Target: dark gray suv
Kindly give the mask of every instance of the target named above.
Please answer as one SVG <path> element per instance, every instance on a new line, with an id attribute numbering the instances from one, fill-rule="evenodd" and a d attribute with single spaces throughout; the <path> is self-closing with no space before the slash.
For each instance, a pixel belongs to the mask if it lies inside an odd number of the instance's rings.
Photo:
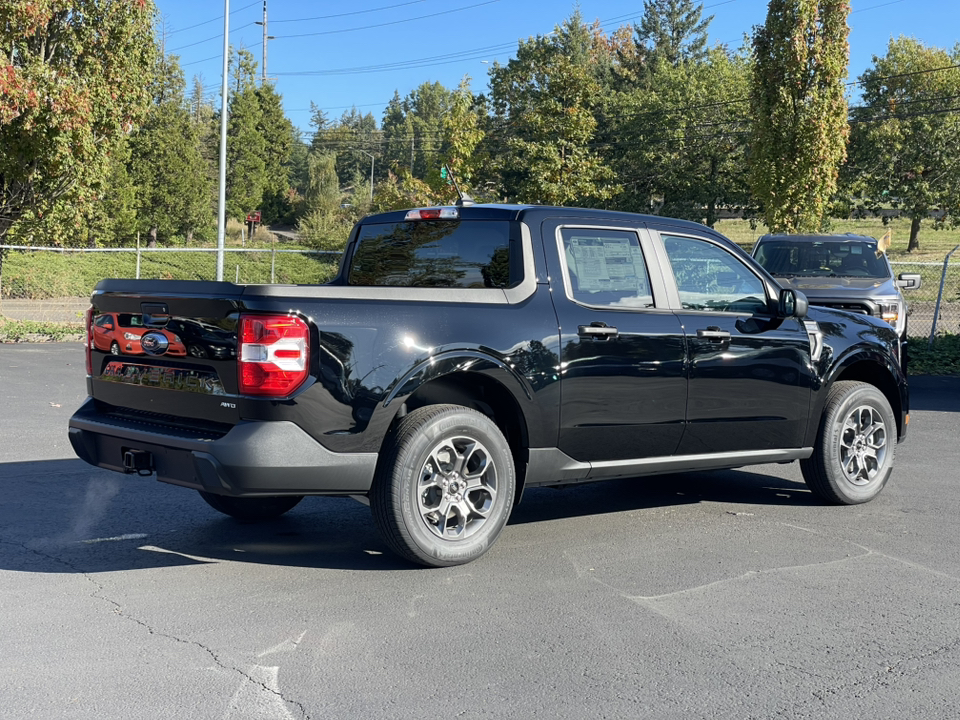
<path id="1" fill-rule="evenodd" d="M 799 290 L 805 294 L 811 304 L 882 318 L 895 328 L 902 340 L 906 340 L 907 306 L 900 290 L 920 288 L 921 275 L 905 273 L 896 278 L 885 254 L 874 237 L 853 234 L 831 235 L 782 235 L 769 234 L 761 237 L 754 247 L 752 254 L 756 261 L 779 280 L 781 285 Z"/>

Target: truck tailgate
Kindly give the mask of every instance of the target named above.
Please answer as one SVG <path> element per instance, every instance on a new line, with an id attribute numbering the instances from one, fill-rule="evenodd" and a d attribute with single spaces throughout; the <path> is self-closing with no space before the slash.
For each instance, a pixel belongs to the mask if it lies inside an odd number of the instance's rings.
<path id="1" fill-rule="evenodd" d="M 242 288 L 231 283 L 184 281 L 127 280 L 103 280 L 92 295 L 91 353 L 92 361 L 89 394 L 99 403 L 149 416 L 166 416 L 232 425 L 238 422 L 237 333 Z"/>

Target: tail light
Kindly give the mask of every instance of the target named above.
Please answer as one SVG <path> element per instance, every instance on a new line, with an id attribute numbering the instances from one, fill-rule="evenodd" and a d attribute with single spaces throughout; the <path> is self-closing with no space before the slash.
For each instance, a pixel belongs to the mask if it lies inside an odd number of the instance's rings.
<path id="1" fill-rule="evenodd" d="M 293 316 L 245 315 L 240 317 L 240 352 L 238 356 L 238 368 L 239 390 L 240 394 L 280 397 L 288 396 L 306 380 L 309 372 L 309 330 L 305 321 Z"/>
<path id="2" fill-rule="evenodd" d="M 85 352 L 86 372 L 88 376 L 92 376 L 93 365 L 92 360 L 93 338 L 92 326 L 93 312 L 92 306 L 85 311 L 85 319 L 86 337 Z"/>

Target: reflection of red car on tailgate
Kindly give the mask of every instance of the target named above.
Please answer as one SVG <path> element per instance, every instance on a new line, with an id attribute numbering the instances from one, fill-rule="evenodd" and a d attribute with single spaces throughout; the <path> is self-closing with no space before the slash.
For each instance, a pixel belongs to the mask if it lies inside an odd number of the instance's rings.
<path id="1" fill-rule="evenodd" d="M 178 336 L 164 329 L 144 327 L 141 314 L 125 313 L 102 313 L 92 320 L 93 348 L 117 355 L 122 354 L 145 355 L 141 346 L 140 337 L 148 332 L 159 332 L 167 338 L 169 346 L 164 354 L 170 356 L 186 356 L 186 349 Z"/>

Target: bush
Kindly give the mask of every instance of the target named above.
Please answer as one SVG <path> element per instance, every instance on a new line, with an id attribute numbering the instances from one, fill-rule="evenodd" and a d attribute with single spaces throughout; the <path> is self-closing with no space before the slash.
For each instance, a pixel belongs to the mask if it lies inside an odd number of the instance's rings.
<path id="1" fill-rule="evenodd" d="M 954 334 L 950 334 L 934 338 L 933 348 L 928 348 L 928 340 L 924 338 L 909 338 L 908 345 L 909 362 L 908 367 L 909 375 L 960 375 L 960 335 Z"/>

